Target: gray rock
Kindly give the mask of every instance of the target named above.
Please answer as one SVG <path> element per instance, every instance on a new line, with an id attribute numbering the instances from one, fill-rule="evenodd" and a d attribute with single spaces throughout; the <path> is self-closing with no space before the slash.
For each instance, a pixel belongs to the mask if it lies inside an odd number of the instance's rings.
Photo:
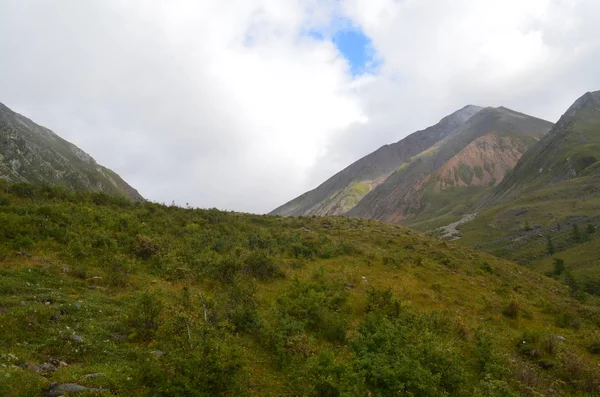
<path id="1" fill-rule="evenodd" d="M 68 393 L 78 393 L 86 391 L 91 392 L 99 392 L 103 390 L 101 389 L 89 388 L 84 386 L 73 383 L 64 383 L 66 384 L 53 383 L 47 393 L 47 397 L 57 397 L 62 396 Z"/>
<path id="2" fill-rule="evenodd" d="M 560 341 L 566 341 L 567 339 L 565 337 L 561 336 L 555 336 L 554 339 Z"/>
<path id="3" fill-rule="evenodd" d="M 164 354 L 164 352 L 157 350 L 155 351 L 151 351 L 150 353 L 156 357 L 158 358 L 163 356 Z"/>
<path id="4" fill-rule="evenodd" d="M 76 343 L 83 343 L 84 341 L 84 340 L 81 336 L 77 335 L 73 335 L 71 338 L 72 341 Z"/>
<path id="5" fill-rule="evenodd" d="M 44 373 L 49 373 L 53 372 L 57 370 L 57 367 L 54 365 L 50 363 L 43 363 L 39 365 L 36 367 L 40 370 L 38 371 Z"/>
<path id="6" fill-rule="evenodd" d="M 88 374 L 83 376 L 84 379 L 95 378 L 99 377 L 103 377 L 107 376 L 103 373 L 91 373 L 93 374 Z"/>

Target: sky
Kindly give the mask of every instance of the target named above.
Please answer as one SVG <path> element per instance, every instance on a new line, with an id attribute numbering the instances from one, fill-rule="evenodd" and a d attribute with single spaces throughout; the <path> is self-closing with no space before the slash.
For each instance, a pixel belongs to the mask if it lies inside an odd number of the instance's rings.
<path id="1" fill-rule="evenodd" d="M 596 0 L 505 0 L 501 2 L 474 0 L 169 0 L 0 0 L 0 101 L 84 149 L 100 163 L 116 171 L 146 198 L 154 201 L 263 214 L 313 188 L 338 171 L 384 144 L 395 142 L 466 105 L 504 106 L 555 122 L 573 101 L 587 91 L 600 90 L 600 3 Z"/>

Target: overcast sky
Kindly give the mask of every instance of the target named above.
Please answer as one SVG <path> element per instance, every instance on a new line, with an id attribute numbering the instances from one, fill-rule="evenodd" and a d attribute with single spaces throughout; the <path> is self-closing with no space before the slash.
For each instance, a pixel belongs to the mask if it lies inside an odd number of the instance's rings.
<path id="1" fill-rule="evenodd" d="M 596 0 L 179 0 L 0 0 L 0 101 L 69 140 L 112 169 L 151 200 L 258 213 L 267 212 L 324 181 L 328 177 L 369 152 L 437 122 L 443 116 L 467 104 L 504 106 L 553 121 L 583 92 L 600 89 L 600 1 Z"/>

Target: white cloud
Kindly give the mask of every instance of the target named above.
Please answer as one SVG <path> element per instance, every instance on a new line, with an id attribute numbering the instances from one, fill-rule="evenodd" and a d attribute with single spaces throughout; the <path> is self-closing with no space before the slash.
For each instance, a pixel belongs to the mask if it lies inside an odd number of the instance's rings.
<path id="1" fill-rule="evenodd" d="M 437 121 L 442 116 L 468 103 L 506 106 L 553 120 L 583 91 L 600 88 L 600 76 L 596 71 L 600 59 L 599 4 L 594 0 L 507 0 L 503 2 L 417 0 L 242 0 L 216 1 L 103 0 L 47 2 L 42 0 L 0 0 L 0 100 L 84 148 L 102 163 L 114 169 L 150 199 L 264 213 L 312 187 L 362 155 Z M 351 77 L 347 63 L 331 42 L 301 35 L 310 30 L 327 32 L 337 28 L 343 15 L 366 33 L 383 62 L 377 76 Z"/>

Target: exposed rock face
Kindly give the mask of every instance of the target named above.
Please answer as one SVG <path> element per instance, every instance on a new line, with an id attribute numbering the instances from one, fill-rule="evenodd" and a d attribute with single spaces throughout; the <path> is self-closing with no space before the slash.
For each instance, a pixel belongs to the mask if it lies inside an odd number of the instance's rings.
<path id="1" fill-rule="evenodd" d="M 360 200 L 380 184 L 398 168 L 412 157 L 426 150 L 449 135 L 480 111 L 481 107 L 469 105 L 442 119 L 439 123 L 424 130 L 418 131 L 393 144 L 386 145 L 357 161 L 328 180 L 315 189 L 306 193 L 274 210 L 270 214 L 289 216 L 314 215 L 339 215 L 344 214 L 358 204 Z"/>
<path id="2" fill-rule="evenodd" d="M 500 108 L 487 108 L 479 112 L 454 132 L 427 150 L 412 158 L 387 178 L 385 182 L 368 194 L 347 214 L 390 222 L 402 222 L 411 217 L 424 216 L 443 209 L 449 210 L 470 199 L 474 191 L 460 188 L 482 187 L 489 188 L 497 184 L 517 162 L 521 155 L 552 127 L 552 123 L 529 116 L 502 107 Z"/>
<path id="3" fill-rule="evenodd" d="M 104 192 L 113 195 L 125 196 L 135 200 L 143 200 L 142 196 L 133 188 L 112 171 L 100 165 L 88 154 L 79 148 L 61 138 L 50 130 L 40 126 L 23 116 L 14 112 L 0 103 L 0 178 L 18 182 L 26 182 L 65 186 L 75 190 L 87 190 Z"/>
<path id="4" fill-rule="evenodd" d="M 435 181 L 434 192 L 439 193 L 444 190 L 451 189 L 455 187 L 478 186 L 495 186 L 503 179 L 507 172 L 515 166 L 528 147 L 527 142 L 517 137 L 499 136 L 491 133 L 476 139 L 467 146 L 460 152 L 445 163 L 436 173 L 426 177 L 424 182 Z"/>

